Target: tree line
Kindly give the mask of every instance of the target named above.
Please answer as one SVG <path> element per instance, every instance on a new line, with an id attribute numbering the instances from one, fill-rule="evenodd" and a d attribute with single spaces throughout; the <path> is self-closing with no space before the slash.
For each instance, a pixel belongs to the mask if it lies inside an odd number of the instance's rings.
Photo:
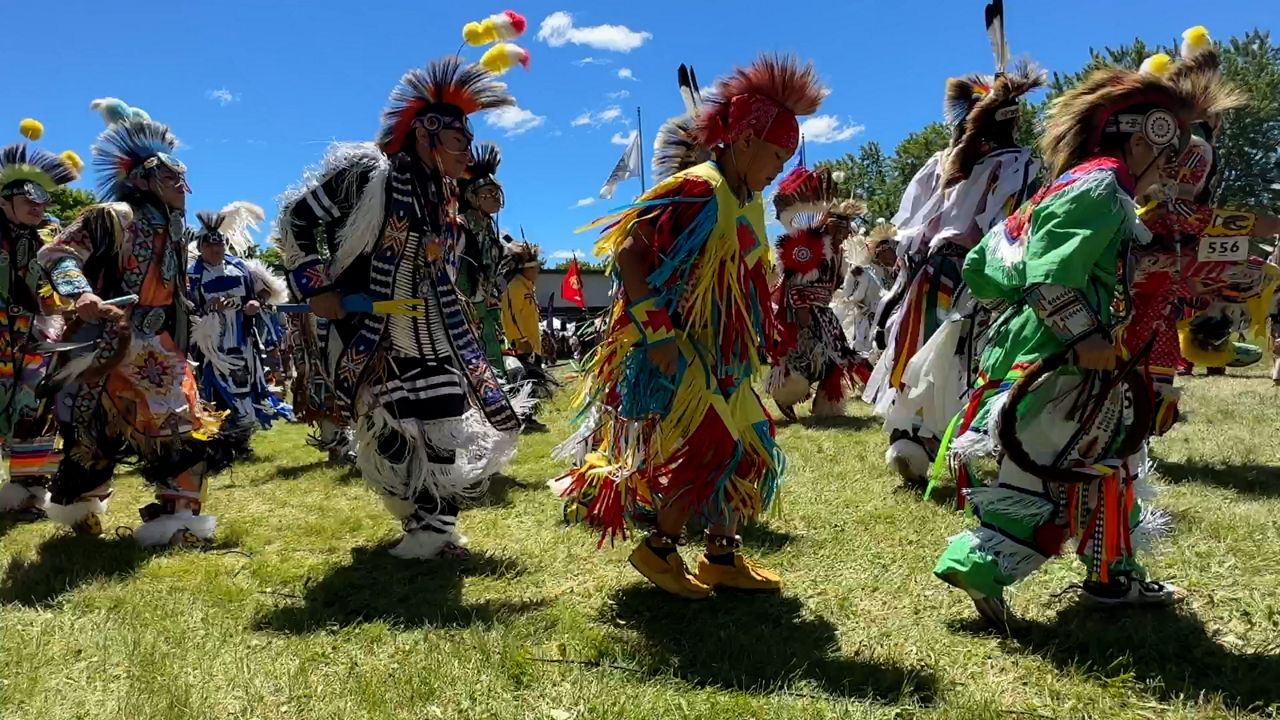
<path id="1" fill-rule="evenodd" d="M 1268 31 L 1255 29 L 1240 37 L 1233 37 L 1220 44 L 1225 77 L 1249 93 L 1250 104 L 1227 115 L 1223 133 L 1218 138 L 1219 169 L 1215 182 L 1216 202 L 1223 206 L 1280 212 L 1280 46 L 1273 42 Z M 869 219 L 893 217 L 909 181 L 933 154 L 947 147 L 951 132 L 940 122 L 934 122 L 906 136 L 889 155 L 878 142 L 871 141 L 840 159 L 817 164 L 845 174 L 840 190 L 846 195 L 865 199 Z M 1118 48 L 1090 49 L 1090 61 L 1076 73 L 1053 72 L 1040 101 L 1024 103 L 1018 138 L 1023 145 L 1034 148 L 1039 122 L 1054 99 L 1081 81 L 1093 70 L 1108 66 L 1119 66 L 1137 70 L 1145 58 L 1162 51 L 1176 58 L 1178 41 L 1150 46 L 1140 38 Z"/>

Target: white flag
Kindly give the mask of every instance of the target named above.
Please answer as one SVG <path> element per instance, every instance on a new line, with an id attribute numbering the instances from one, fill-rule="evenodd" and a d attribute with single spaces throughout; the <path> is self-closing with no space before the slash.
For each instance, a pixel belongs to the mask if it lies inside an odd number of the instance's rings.
<path id="1" fill-rule="evenodd" d="M 616 184 L 631 178 L 637 178 L 641 176 L 641 150 L 639 133 L 634 133 L 630 142 L 600 191 L 600 197 L 606 199 L 612 198 Z"/>

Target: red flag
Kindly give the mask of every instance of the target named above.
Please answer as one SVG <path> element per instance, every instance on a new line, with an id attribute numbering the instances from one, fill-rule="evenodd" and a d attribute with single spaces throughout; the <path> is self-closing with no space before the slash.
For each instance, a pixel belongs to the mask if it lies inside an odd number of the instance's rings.
<path id="1" fill-rule="evenodd" d="M 587 309 L 583 293 L 582 279 L 578 263 L 575 256 L 571 261 L 562 282 L 561 291 L 561 296 L 565 301 L 573 304 L 582 309 Z"/>

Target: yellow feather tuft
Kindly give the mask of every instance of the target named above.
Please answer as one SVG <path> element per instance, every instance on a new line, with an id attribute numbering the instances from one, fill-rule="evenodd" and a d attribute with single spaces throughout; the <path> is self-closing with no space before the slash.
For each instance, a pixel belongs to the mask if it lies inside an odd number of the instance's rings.
<path id="1" fill-rule="evenodd" d="M 61 152 L 60 157 L 75 170 L 77 174 L 81 173 L 86 165 L 78 154 L 71 150 Z"/>
<path id="2" fill-rule="evenodd" d="M 1189 46 L 1195 48 L 1203 47 L 1212 42 L 1208 29 L 1202 25 L 1198 25 L 1185 30 L 1182 36 L 1184 43 Z"/>
<path id="3" fill-rule="evenodd" d="M 469 22 L 464 25 L 463 32 L 463 39 L 469 45 L 478 47 L 495 42 L 498 38 L 497 32 L 493 20 L 487 17 L 484 21 L 476 22 Z"/>
<path id="4" fill-rule="evenodd" d="M 1139 69 L 1140 73 L 1145 74 L 1152 75 L 1156 77 L 1164 77 L 1168 75 L 1172 69 L 1173 65 L 1173 60 L 1167 53 L 1158 53 L 1145 59 Z"/>
<path id="5" fill-rule="evenodd" d="M 38 120 L 31 118 L 26 118 L 20 121 L 19 129 L 22 136 L 33 141 L 39 140 L 43 136 L 44 128 L 42 124 Z"/>

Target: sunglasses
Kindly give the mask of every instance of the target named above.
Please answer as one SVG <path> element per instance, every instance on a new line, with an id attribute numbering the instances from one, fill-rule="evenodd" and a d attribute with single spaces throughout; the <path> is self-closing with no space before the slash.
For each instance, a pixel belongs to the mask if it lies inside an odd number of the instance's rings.
<path id="1" fill-rule="evenodd" d="M 30 181 L 24 181 L 10 185 L 0 192 L 0 197 L 7 199 L 20 196 L 26 198 L 33 203 L 42 205 L 47 204 L 51 201 L 51 195 L 40 184 Z"/>

